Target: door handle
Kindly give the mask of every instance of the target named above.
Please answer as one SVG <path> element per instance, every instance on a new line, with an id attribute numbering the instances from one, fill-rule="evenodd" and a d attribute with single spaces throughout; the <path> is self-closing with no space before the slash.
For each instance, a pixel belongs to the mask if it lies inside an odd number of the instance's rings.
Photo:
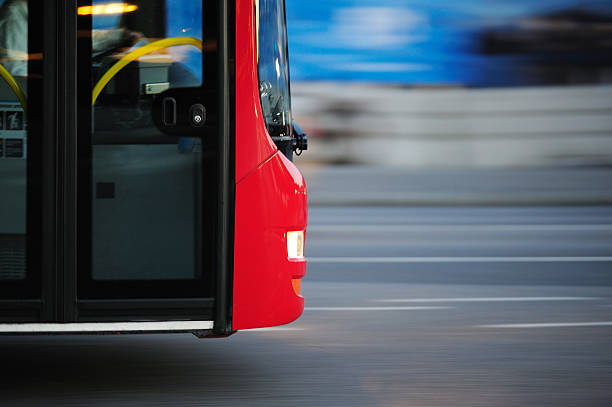
<path id="1" fill-rule="evenodd" d="M 162 132 L 170 136 L 187 137 L 200 137 L 209 138 L 216 135 L 218 118 L 218 112 L 216 107 L 218 99 L 217 92 L 198 88 L 173 88 L 165 91 L 153 97 L 151 115 L 155 126 Z"/>
<path id="2" fill-rule="evenodd" d="M 177 121 L 177 106 L 176 99 L 172 97 L 165 97 L 162 102 L 162 121 L 165 126 L 175 126 Z"/>

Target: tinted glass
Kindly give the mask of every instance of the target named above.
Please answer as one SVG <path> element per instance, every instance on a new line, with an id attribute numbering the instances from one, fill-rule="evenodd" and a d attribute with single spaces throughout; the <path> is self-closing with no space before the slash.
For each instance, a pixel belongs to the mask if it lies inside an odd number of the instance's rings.
<path id="1" fill-rule="evenodd" d="M 26 278 L 26 208 L 27 186 L 27 121 L 25 111 L 26 82 L 28 74 L 28 2 L 23 0 L 7 0 L 0 7 L 0 59 L 2 78 L 0 78 L 0 280 L 22 280 Z"/>
<path id="2" fill-rule="evenodd" d="M 92 245 L 91 250 L 92 280 L 187 280 L 201 278 L 203 196 L 202 191 L 203 156 L 200 138 L 171 136 L 161 131 L 153 113 L 153 104 L 168 90 L 180 88 L 198 88 L 203 84 L 202 51 L 203 10 L 201 2 L 191 0 L 155 1 L 124 2 L 124 8 L 112 13 L 105 12 L 108 3 L 96 2 L 92 3 L 91 62 L 93 97 L 91 147 L 92 193 L 91 200 L 91 221 Z M 113 68 L 124 61 L 132 61 L 113 74 Z M 168 104 L 170 114 L 177 106 Z M 160 45 L 160 40 L 175 39 Z M 136 59 L 130 57 L 142 51 Z"/>
<path id="3" fill-rule="evenodd" d="M 287 50 L 287 38 L 285 18 L 284 0 L 259 0 L 258 21 L 258 63 L 261 103 L 265 121 L 270 135 L 274 137 L 291 136 L 291 109 L 289 79 L 289 70 Z"/>

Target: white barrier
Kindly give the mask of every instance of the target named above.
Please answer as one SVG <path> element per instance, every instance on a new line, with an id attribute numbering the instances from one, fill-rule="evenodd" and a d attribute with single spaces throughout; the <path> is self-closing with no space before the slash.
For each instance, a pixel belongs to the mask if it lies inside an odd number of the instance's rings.
<path id="1" fill-rule="evenodd" d="M 310 135 L 310 149 L 304 159 L 325 162 L 344 162 L 411 167 L 522 167 L 566 165 L 612 165 L 612 85 L 491 89 L 422 89 L 336 83 L 297 83 L 292 85 L 293 105 L 297 120 Z"/>

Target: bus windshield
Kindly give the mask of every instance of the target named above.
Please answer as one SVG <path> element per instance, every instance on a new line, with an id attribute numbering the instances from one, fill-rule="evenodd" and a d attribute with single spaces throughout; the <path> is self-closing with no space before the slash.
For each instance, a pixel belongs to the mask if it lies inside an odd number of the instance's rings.
<path id="1" fill-rule="evenodd" d="M 259 83 L 262 108 L 265 121 L 270 137 L 284 137 L 291 136 L 291 111 L 289 73 L 287 46 L 287 36 L 285 16 L 284 0 L 258 0 L 258 61 Z"/>

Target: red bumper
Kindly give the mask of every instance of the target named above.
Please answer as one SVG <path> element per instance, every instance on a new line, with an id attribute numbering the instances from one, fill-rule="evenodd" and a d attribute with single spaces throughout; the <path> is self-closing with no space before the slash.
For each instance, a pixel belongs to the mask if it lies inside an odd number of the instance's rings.
<path id="1" fill-rule="evenodd" d="M 236 193 L 233 316 L 232 328 L 237 330 L 286 324 L 298 318 L 303 313 L 304 299 L 297 292 L 298 282 L 306 273 L 306 259 L 289 259 L 287 253 L 286 232 L 290 231 L 305 230 L 307 223 L 307 194 L 304 179 L 298 169 L 282 153 L 278 152 L 237 184 Z"/>

